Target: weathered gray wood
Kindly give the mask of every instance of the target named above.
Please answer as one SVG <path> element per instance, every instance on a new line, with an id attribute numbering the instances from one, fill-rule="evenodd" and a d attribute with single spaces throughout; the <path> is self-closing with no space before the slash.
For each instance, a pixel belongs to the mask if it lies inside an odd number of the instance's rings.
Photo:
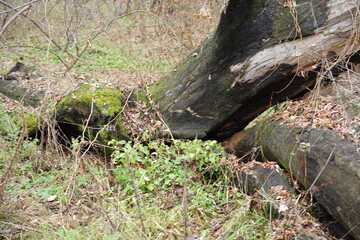
<path id="1" fill-rule="evenodd" d="M 225 147 L 233 152 L 240 154 L 250 148 L 252 144 L 260 146 L 265 157 L 270 160 L 277 161 L 300 183 L 313 194 L 322 206 L 345 228 L 346 228 L 355 239 L 360 239 L 360 199 L 359 195 L 360 185 L 360 157 L 357 145 L 349 140 L 342 139 L 337 133 L 327 130 L 291 127 L 285 124 L 279 124 L 279 122 L 264 121 L 259 123 L 252 129 L 237 135 L 228 141 Z M 247 143 L 243 145 L 243 140 Z"/>
<path id="2" fill-rule="evenodd" d="M 284 7 L 284 1 L 250 0 L 230 0 L 221 17 L 220 22 L 215 32 L 206 39 L 185 61 L 178 65 L 175 71 L 149 88 L 155 101 L 160 105 L 160 109 L 175 137 L 184 138 L 209 138 L 224 139 L 239 131 L 249 122 L 269 106 L 279 101 L 295 97 L 314 85 L 317 70 L 322 58 L 328 55 L 334 56 L 358 50 L 359 46 L 354 44 L 358 36 L 352 35 L 352 31 L 359 26 L 354 26 L 356 10 L 359 3 L 355 0 L 297 0 L 294 8 Z M 297 18 L 293 18 L 296 11 Z"/>
<path id="3" fill-rule="evenodd" d="M 269 190 L 273 187 L 278 186 L 283 186 L 287 190 L 291 192 L 293 189 L 283 173 L 282 173 L 280 169 L 274 169 L 266 168 L 260 165 L 255 165 L 247 171 L 239 171 L 237 174 L 236 183 L 245 193 L 250 194 L 257 190 L 262 191 L 266 194 L 270 194 Z"/>
<path id="4" fill-rule="evenodd" d="M 358 35 L 353 34 L 358 27 L 354 25 L 357 8 L 359 4 L 357 0 L 302 0 L 292 1 L 278 0 L 274 1 L 262 0 L 230 0 L 221 17 L 220 22 L 215 32 L 211 35 L 170 74 L 150 87 L 153 99 L 160 107 L 160 111 L 164 117 L 174 136 L 180 138 L 208 138 L 223 140 L 240 130 L 260 113 L 274 103 L 299 96 L 315 84 L 315 80 L 321 59 L 327 55 L 336 56 L 342 54 L 348 54 L 359 50 Z M 22 99 L 21 94 L 28 93 L 19 87 L 18 94 L 12 86 L 13 98 Z M 32 104 L 36 104 L 36 96 L 30 95 L 26 99 L 35 98 Z M 290 7 L 284 2 L 297 4 Z"/>

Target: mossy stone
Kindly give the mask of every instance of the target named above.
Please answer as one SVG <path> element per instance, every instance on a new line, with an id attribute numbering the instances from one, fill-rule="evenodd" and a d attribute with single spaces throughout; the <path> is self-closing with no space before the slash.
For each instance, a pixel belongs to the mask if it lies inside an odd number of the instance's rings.
<path id="1" fill-rule="evenodd" d="M 96 139 L 98 141 L 103 144 L 107 144 L 107 142 L 113 139 L 127 139 L 128 135 L 122 123 L 121 113 L 122 111 L 122 100 L 125 98 L 120 90 L 113 88 L 108 88 L 90 84 L 82 84 L 74 91 L 63 98 L 56 106 L 56 119 L 61 129 L 68 138 L 72 137 L 76 137 L 80 135 L 84 132 L 87 137 L 92 140 Z"/>

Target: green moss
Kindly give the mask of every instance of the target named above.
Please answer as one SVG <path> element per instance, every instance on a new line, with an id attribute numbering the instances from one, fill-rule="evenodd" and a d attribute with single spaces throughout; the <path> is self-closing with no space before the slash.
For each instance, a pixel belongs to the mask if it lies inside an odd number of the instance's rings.
<path id="1" fill-rule="evenodd" d="M 82 84 L 78 89 L 66 96 L 58 102 L 58 103 L 56 107 L 56 112 L 58 112 L 61 116 L 62 120 L 73 123 L 77 121 L 76 120 L 73 115 L 69 114 L 64 114 L 64 112 L 69 113 L 74 108 L 76 108 L 76 111 L 83 116 L 91 114 L 90 113 L 89 105 L 91 108 L 92 96 L 92 89 L 90 89 L 90 85 L 86 84 Z"/>
<path id="2" fill-rule="evenodd" d="M 112 117 L 116 115 L 120 112 L 121 112 L 122 108 L 121 109 L 122 103 L 123 95 L 119 90 L 115 89 L 107 88 L 103 88 L 105 89 L 97 89 L 94 93 L 94 100 L 97 107 L 100 110 L 101 114 Z"/>
<path id="3" fill-rule="evenodd" d="M 131 98 L 132 99 L 133 99 L 137 102 L 139 101 L 148 102 L 149 100 L 145 91 L 146 90 L 141 90 L 143 91 L 137 91 L 139 92 L 132 93 Z M 153 85 L 150 86 L 150 87 L 151 88 Z"/>
<path id="4" fill-rule="evenodd" d="M 117 126 L 123 136 L 128 137 L 130 136 L 128 135 L 127 131 L 123 125 L 122 120 L 122 119 L 120 116 L 117 121 Z"/>
<path id="5" fill-rule="evenodd" d="M 36 132 L 38 128 L 39 124 L 38 118 L 33 114 L 31 113 L 25 115 L 26 126 L 28 134 L 29 135 L 34 135 Z"/>
<path id="6" fill-rule="evenodd" d="M 83 84 L 76 90 L 72 93 L 62 99 L 58 104 L 57 110 L 63 106 L 67 106 L 67 108 L 75 107 L 77 111 L 79 111 L 84 115 L 89 115 L 91 112 L 91 108 L 94 112 L 97 110 L 100 114 L 105 116 L 112 117 L 116 116 L 121 110 L 123 95 L 119 90 L 110 88 L 106 88 L 96 87 L 89 84 Z M 63 118 L 70 122 L 71 119 L 67 118 Z M 91 102 L 94 101 L 94 103 Z"/>
<path id="7" fill-rule="evenodd" d="M 72 128 L 67 131 L 72 135 L 78 135 L 84 131 L 84 125 L 88 120 L 86 134 L 90 139 L 94 139 L 97 135 L 97 140 L 103 144 L 107 144 L 108 141 L 114 139 L 123 139 L 128 137 L 127 130 L 123 127 L 121 115 L 123 95 L 120 90 L 113 88 L 106 88 L 87 84 L 83 84 L 74 91 L 62 99 L 56 106 L 57 120 L 62 123 L 74 123 L 69 125 L 63 124 L 65 128 Z"/>
<path id="8" fill-rule="evenodd" d="M 163 96 L 164 98 L 164 92 L 167 84 L 165 83 L 170 80 L 170 75 L 169 75 L 163 78 L 159 81 L 149 87 L 149 92 L 150 90 L 153 99 L 152 100 L 156 102 L 158 102 Z M 144 95 L 146 96 L 140 96 L 147 99 L 146 94 Z"/>
<path id="9" fill-rule="evenodd" d="M 257 146 L 261 146 L 262 151 L 264 156 L 265 156 L 269 157 L 271 161 L 275 161 L 277 162 L 287 170 L 289 170 L 288 167 L 280 155 L 276 155 L 273 153 L 275 152 L 270 150 L 271 148 L 266 142 L 263 138 L 265 138 L 262 136 L 270 136 L 272 135 L 271 130 L 272 132 L 272 129 L 270 125 L 268 125 L 268 121 L 266 121 L 270 118 L 265 118 L 261 121 L 255 126 L 257 135 L 255 136 L 256 140 Z M 262 135 L 261 137 L 258 135 Z"/>
<path id="10" fill-rule="evenodd" d="M 104 130 L 99 132 L 100 141 L 105 142 L 107 142 L 113 139 L 115 137 L 111 136 L 111 135 L 108 131 Z"/>
<path id="11" fill-rule="evenodd" d="M 298 0 L 296 8 L 284 8 L 284 1 L 279 1 L 276 7 L 276 12 L 275 17 L 273 24 L 273 32 L 272 34 L 274 38 L 280 41 L 289 40 L 300 37 L 300 33 L 296 32 L 295 26 L 300 28 L 302 36 L 306 36 L 312 34 L 316 26 L 320 26 L 326 21 L 328 13 L 327 1 L 321 0 L 317 0 L 313 1 L 312 5 L 304 0 Z M 316 24 L 314 21 L 316 18 Z"/>

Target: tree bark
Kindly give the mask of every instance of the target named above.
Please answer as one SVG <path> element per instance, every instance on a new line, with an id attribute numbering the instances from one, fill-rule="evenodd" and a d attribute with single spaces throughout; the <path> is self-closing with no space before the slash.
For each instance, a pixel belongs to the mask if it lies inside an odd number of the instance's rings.
<path id="1" fill-rule="evenodd" d="M 274 1 L 262 0 L 230 0 L 222 15 L 216 31 L 211 35 L 170 74 L 149 87 L 153 101 L 159 105 L 159 110 L 174 137 L 179 138 L 197 138 L 223 140 L 241 130 L 252 120 L 268 107 L 278 102 L 295 98 L 307 91 L 315 84 L 318 71 L 327 57 L 343 57 L 359 51 L 359 15 L 357 11 L 359 7 L 357 0 L 304 0 L 288 1 L 278 0 Z M 57 120 L 68 127 L 67 121 L 74 126 L 80 126 L 78 130 L 82 132 L 83 123 L 88 121 L 88 116 L 78 117 L 74 112 L 91 113 L 94 105 L 91 101 L 86 103 L 86 99 L 92 99 L 80 91 L 69 94 L 68 98 L 81 102 L 81 106 L 71 101 L 60 101 L 57 107 Z M 105 140 L 121 136 L 128 135 L 122 127 L 121 119 L 111 119 L 109 115 L 104 117 L 112 122 L 119 122 L 111 132 L 101 131 L 107 134 Z M 96 122 L 90 121 L 95 129 L 107 129 L 105 121 Z M 133 98 L 148 100 L 146 91 L 141 91 Z M 118 107 L 111 116 L 118 116 L 122 107 Z M 104 104 L 94 104 L 101 110 Z M 74 94 L 79 95 L 76 99 L 72 98 Z M 89 94 L 98 90 L 92 89 Z M 328 66 L 324 71 L 330 71 Z M 72 113 L 74 118 L 68 118 Z M 289 3 L 296 4 L 289 7 Z"/>
<path id="2" fill-rule="evenodd" d="M 180 138 L 209 138 L 222 140 L 244 128 L 248 123 L 269 106 L 278 102 L 297 97 L 315 84 L 317 73 L 321 65 L 321 60 L 329 56 L 336 56 L 350 54 L 359 50 L 359 36 L 355 34 L 359 27 L 358 18 L 354 18 L 359 4 L 356 0 L 303 0 L 287 1 L 290 5 L 282 1 L 252 0 L 230 0 L 221 17 L 220 22 L 215 32 L 211 35 L 169 75 L 150 87 L 154 100 L 159 104 L 161 112 L 164 116 L 174 136 Z"/>
<path id="3" fill-rule="evenodd" d="M 226 150 L 241 156 L 244 152 L 249 151 L 252 147 L 257 146 L 261 148 L 265 159 L 279 162 L 291 175 L 295 179 L 306 188 L 333 217 L 356 239 L 360 239 L 360 200 L 359 196 L 360 182 L 360 159 L 357 147 L 355 143 L 340 137 L 337 133 L 327 130 L 304 128 L 300 127 L 296 128 L 283 124 L 278 121 L 274 122 L 270 120 L 260 122 L 254 127 L 235 135 L 228 141 L 224 145 Z"/>
<path id="4" fill-rule="evenodd" d="M 41 92 L 35 92 L 25 88 L 21 86 L 21 81 L 17 80 L 1 80 L 0 78 L 0 93 L 10 98 L 20 102 L 24 105 L 27 106 L 37 107 L 45 95 Z"/>
<path id="5" fill-rule="evenodd" d="M 160 107 L 160 111 L 164 117 L 174 136 L 178 138 L 208 138 L 222 140 L 227 138 L 244 128 L 248 123 L 268 107 L 278 102 L 298 97 L 314 85 L 316 81 L 317 73 L 322 66 L 321 64 L 326 57 L 336 57 L 349 55 L 359 50 L 359 4 L 357 0 L 278 0 L 274 1 L 262 0 L 230 0 L 223 12 L 218 26 L 215 32 L 211 35 L 170 74 L 154 84 L 149 88 L 154 100 Z M 29 104 L 36 105 L 36 99 Z M 61 107 L 66 110 L 66 105 Z"/>

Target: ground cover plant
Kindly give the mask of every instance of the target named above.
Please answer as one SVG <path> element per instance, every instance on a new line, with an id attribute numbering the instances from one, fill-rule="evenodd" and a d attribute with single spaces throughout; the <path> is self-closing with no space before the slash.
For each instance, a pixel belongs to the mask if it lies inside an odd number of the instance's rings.
<path id="1" fill-rule="evenodd" d="M 1 114 L 1 181 L 1 237 L 7 239 L 156 239 L 182 238 L 185 234 L 209 239 L 216 232 L 226 235 L 246 234 L 250 237 L 256 234 L 265 238 L 268 233 L 267 220 L 262 216 L 247 211 L 250 200 L 233 186 L 225 172 L 230 173 L 229 165 L 218 166 L 224 159 L 222 148 L 216 142 L 186 141 L 175 140 L 170 144 L 159 140 L 144 144 L 140 142 L 111 142 L 113 147 L 122 147 L 114 152 L 111 160 L 82 152 L 84 139 L 74 139 L 65 150 L 57 142 L 56 138 L 49 137 L 41 140 L 24 138 L 26 129 L 23 118 L 30 111 L 44 121 L 46 114 L 42 113 L 51 111 L 51 103 L 36 109 L 25 108 L 2 97 Z M 19 17 L 3 32 L 0 57 L 4 74 L 11 68 L 13 63 L 22 59 L 26 65 L 35 65 L 42 74 L 49 76 L 47 82 L 57 89 L 57 93 L 42 84 L 27 83 L 34 89 L 44 87 L 51 100 L 66 93 L 83 81 L 96 81 L 103 84 L 128 85 L 147 84 L 168 71 L 212 30 L 224 3 L 215 1 L 161 2 L 154 1 L 153 6 L 135 1 L 128 7 L 125 1 L 104 1 L 71 2 L 40 1 L 32 5 L 27 15 L 40 24 L 40 28 L 24 17 Z M 233 209 L 240 209 L 237 214 L 252 223 L 236 229 L 217 231 L 226 220 L 226 215 Z M 13 12 L 5 12 L 11 8 L 2 5 L 4 12 L 1 16 L 4 23 L 11 17 Z M 20 6 L 19 2 L 11 2 L 12 6 Z M 101 34 L 92 39 L 94 31 Z M 113 20 L 110 26 L 104 27 Z M 49 34 L 44 34 L 41 29 Z"/>
<path id="2" fill-rule="evenodd" d="M 113 152 L 111 156 L 105 156 L 89 149 L 87 139 L 80 137 L 65 143 L 54 125 L 51 113 L 55 102 L 81 83 L 88 82 L 116 87 L 145 86 L 172 70 L 176 63 L 189 53 L 215 28 L 225 1 L 213 0 L 157 1 L 125 0 L 105 1 L 92 0 L 88 1 L 35 1 L 31 3 L 24 1 L 1 1 L 0 19 L 2 23 L 0 38 L 0 74 L 4 76 L 17 61 L 22 61 L 27 66 L 34 66 L 44 78 L 24 81 L 32 90 L 45 92 L 46 100 L 36 108 L 27 107 L 1 96 L 0 109 L 0 239 L 237 239 L 281 239 L 298 234 L 296 227 L 301 229 L 293 220 L 295 215 L 299 216 L 306 212 L 293 195 L 282 198 L 290 202 L 293 211 L 277 222 L 267 218 L 263 206 L 273 200 L 248 196 L 234 185 L 233 179 L 239 167 L 239 160 L 225 153 L 220 144 L 214 141 L 186 140 L 150 140 L 144 135 L 128 141 L 110 141 L 108 146 Z M 38 138 L 28 138 L 29 114 L 44 123 L 39 131 L 42 135 Z M 15 6 L 20 6 L 26 16 L 16 14 Z"/>
<path id="3" fill-rule="evenodd" d="M 46 239 L 163 239 L 182 237 L 186 233 L 188 237 L 215 238 L 215 235 L 228 236 L 242 235 L 250 238 L 261 235 L 264 240 L 269 233 L 268 219 L 249 211 L 249 198 L 241 193 L 231 182 L 231 163 L 226 160 L 222 147 L 214 141 L 203 142 L 199 140 L 189 141 L 174 140 L 169 143 L 161 140 L 151 141 L 145 144 L 140 142 L 113 141 L 108 143 L 115 148 L 110 162 L 106 166 L 105 161 L 89 154 L 83 155 L 81 151 L 81 140 L 73 140 L 69 154 L 62 155 L 61 150 L 43 152 L 37 144 L 37 140 L 24 140 L 20 146 L 16 143 L 21 137 L 19 133 L 22 128 L 18 118 L 10 113 L 4 113 L 2 121 L 2 144 L 7 146 L 1 151 L 2 175 L 9 173 L 3 181 L 4 186 L 1 216 L 2 235 L 7 238 Z M 252 223 L 231 230 L 221 229 L 221 223 L 226 221 L 226 215 L 235 210 L 245 219 Z"/>

